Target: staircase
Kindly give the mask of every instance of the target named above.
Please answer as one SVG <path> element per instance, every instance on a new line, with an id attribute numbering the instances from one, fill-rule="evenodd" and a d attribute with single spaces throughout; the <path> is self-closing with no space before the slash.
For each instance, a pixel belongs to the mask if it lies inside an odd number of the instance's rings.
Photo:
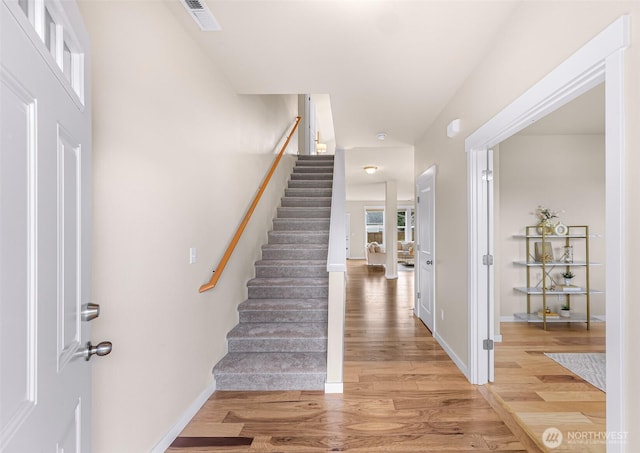
<path id="1" fill-rule="evenodd" d="M 326 271 L 329 233 L 333 171 L 333 156 L 299 156 L 275 219 L 268 235 L 268 244 L 262 247 L 262 260 L 255 262 L 255 278 L 248 282 L 248 299 L 239 305 L 239 324 L 227 334 L 228 353 L 213 369 L 217 390 L 323 390 L 326 377 L 328 275 Z"/>

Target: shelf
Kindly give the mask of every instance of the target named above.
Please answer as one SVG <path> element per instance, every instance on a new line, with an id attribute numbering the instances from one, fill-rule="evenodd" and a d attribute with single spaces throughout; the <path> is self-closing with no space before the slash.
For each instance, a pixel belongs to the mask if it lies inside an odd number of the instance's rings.
<path id="1" fill-rule="evenodd" d="M 583 234 L 569 234 L 565 235 L 545 235 L 544 238 L 547 239 L 565 239 L 567 238 L 574 239 L 597 238 L 601 238 L 604 236 L 601 234 L 591 234 L 587 235 Z M 533 235 L 519 234 L 514 234 L 513 237 L 519 239 L 542 239 L 544 236 L 537 234 Z"/>
<path id="2" fill-rule="evenodd" d="M 532 295 L 542 295 L 543 293 L 542 288 L 536 287 L 529 287 L 531 288 L 523 287 L 516 287 L 515 290 L 522 293 Z M 579 291 L 562 291 L 546 289 L 546 295 L 566 295 L 587 294 L 587 290 Z M 591 289 L 588 294 L 603 294 L 605 291 Z"/>
<path id="3" fill-rule="evenodd" d="M 570 266 L 578 267 L 579 266 L 587 266 L 587 263 L 583 261 L 576 261 L 569 263 L 558 261 L 554 261 L 552 262 L 548 262 L 544 263 L 545 267 Z M 542 267 L 543 263 L 533 261 L 529 262 L 520 260 L 518 261 L 513 261 L 514 264 L 518 265 L 536 267 Z M 602 263 L 590 262 L 588 264 L 591 266 L 595 266 L 602 265 Z"/>
<path id="4" fill-rule="evenodd" d="M 567 318 L 563 317 L 559 317 L 547 318 L 546 321 L 548 323 L 553 323 L 580 322 L 584 323 L 588 321 L 585 313 L 572 313 L 570 317 Z M 545 320 L 534 313 L 516 313 L 513 318 L 518 321 L 525 321 L 531 323 L 541 323 Z M 602 320 L 596 317 L 592 316 L 590 318 L 590 322 L 603 322 Z"/>

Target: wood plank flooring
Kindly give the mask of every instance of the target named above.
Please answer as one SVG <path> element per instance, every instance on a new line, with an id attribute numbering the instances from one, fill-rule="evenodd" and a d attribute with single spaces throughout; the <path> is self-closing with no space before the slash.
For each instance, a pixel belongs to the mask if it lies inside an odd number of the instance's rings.
<path id="1" fill-rule="evenodd" d="M 508 326 L 503 334 L 505 341 L 496 352 L 499 382 L 490 387 L 471 386 L 421 322 L 413 316 L 413 272 L 399 272 L 398 280 L 386 280 L 382 269 L 370 269 L 360 260 L 348 261 L 347 304 L 346 310 L 344 394 L 300 391 L 278 392 L 216 392 L 192 420 L 168 452 L 316 452 L 339 451 L 368 452 L 505 451 L 542 451 L 517 422 L 528 421 L 534 424 L 527 431 L 539 437 L 536 413 L 547 414 L 552 409 L 542 404 L 556 404 L 568 423 L 584 422 L 580 415 L 596 423 L 600 417 L 595 407 L 574 407 L 574 404 L 594 403 L 578 399 L 574 392 L 595 393 L 581 382 L 556 382 L 548 376 L 563 376 L 563 372 L 550 365 L 537 367 L 527 376 L 528 365 L 540 360 L 541 351 L 520 343 Z M 544 332 L 524 324 L 524 329 L 532 341 L 547 340 Z M 538 353 L 524 355 L 516 351 L 519 346 Z M 581 342 L 577 336 L 564 342 Z M 548 343 L 559 348 L 559 344 L 549 338 Z M 568 384 L 572 399 L 565 396 Z M 503 404 L 514 404 L 514 412 Z"/>
<path id="2" fill-rule="evenodd" d="M 605 323 L 592 323 L 590 332 L 581 324 L 551 324 L 548 331 L 542 330 L 539 324 L 513 323 L 501 323 L 503 342 L 496 345 L 495 360 L 495 383 L 486 387 L 539 445 L 542 445 L 542 435 L 547 428 L 556 428 L 562 432 L 565 441 L 552 451 L 593 452 L 606 452 L 606 445 L 598 437 L 605 433 L 606 394 L 567 370 L 544 355 L 545 352 L 605 352 Z"/>

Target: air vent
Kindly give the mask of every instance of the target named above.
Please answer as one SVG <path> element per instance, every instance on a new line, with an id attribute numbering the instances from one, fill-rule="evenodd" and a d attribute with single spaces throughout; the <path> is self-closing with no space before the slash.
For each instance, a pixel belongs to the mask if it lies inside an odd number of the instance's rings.
<path id="1" fill-rule="evenodd" d="M 198 25 L 202 31 L 220 31 L 221 27 L 204 2 L 200 0 L 182 0 L 182 3 L 185 8 Z"/>

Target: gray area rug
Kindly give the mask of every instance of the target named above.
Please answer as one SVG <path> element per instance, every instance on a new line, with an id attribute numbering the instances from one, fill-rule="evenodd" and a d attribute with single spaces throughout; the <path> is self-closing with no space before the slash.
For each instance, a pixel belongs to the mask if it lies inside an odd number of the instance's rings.
<path id="1" fill-rule="evenodd" d="M 605 353 L 546 353 L 544 354 L 578 376 L 604 392 L 606 392 L 606 358 Z"/>

